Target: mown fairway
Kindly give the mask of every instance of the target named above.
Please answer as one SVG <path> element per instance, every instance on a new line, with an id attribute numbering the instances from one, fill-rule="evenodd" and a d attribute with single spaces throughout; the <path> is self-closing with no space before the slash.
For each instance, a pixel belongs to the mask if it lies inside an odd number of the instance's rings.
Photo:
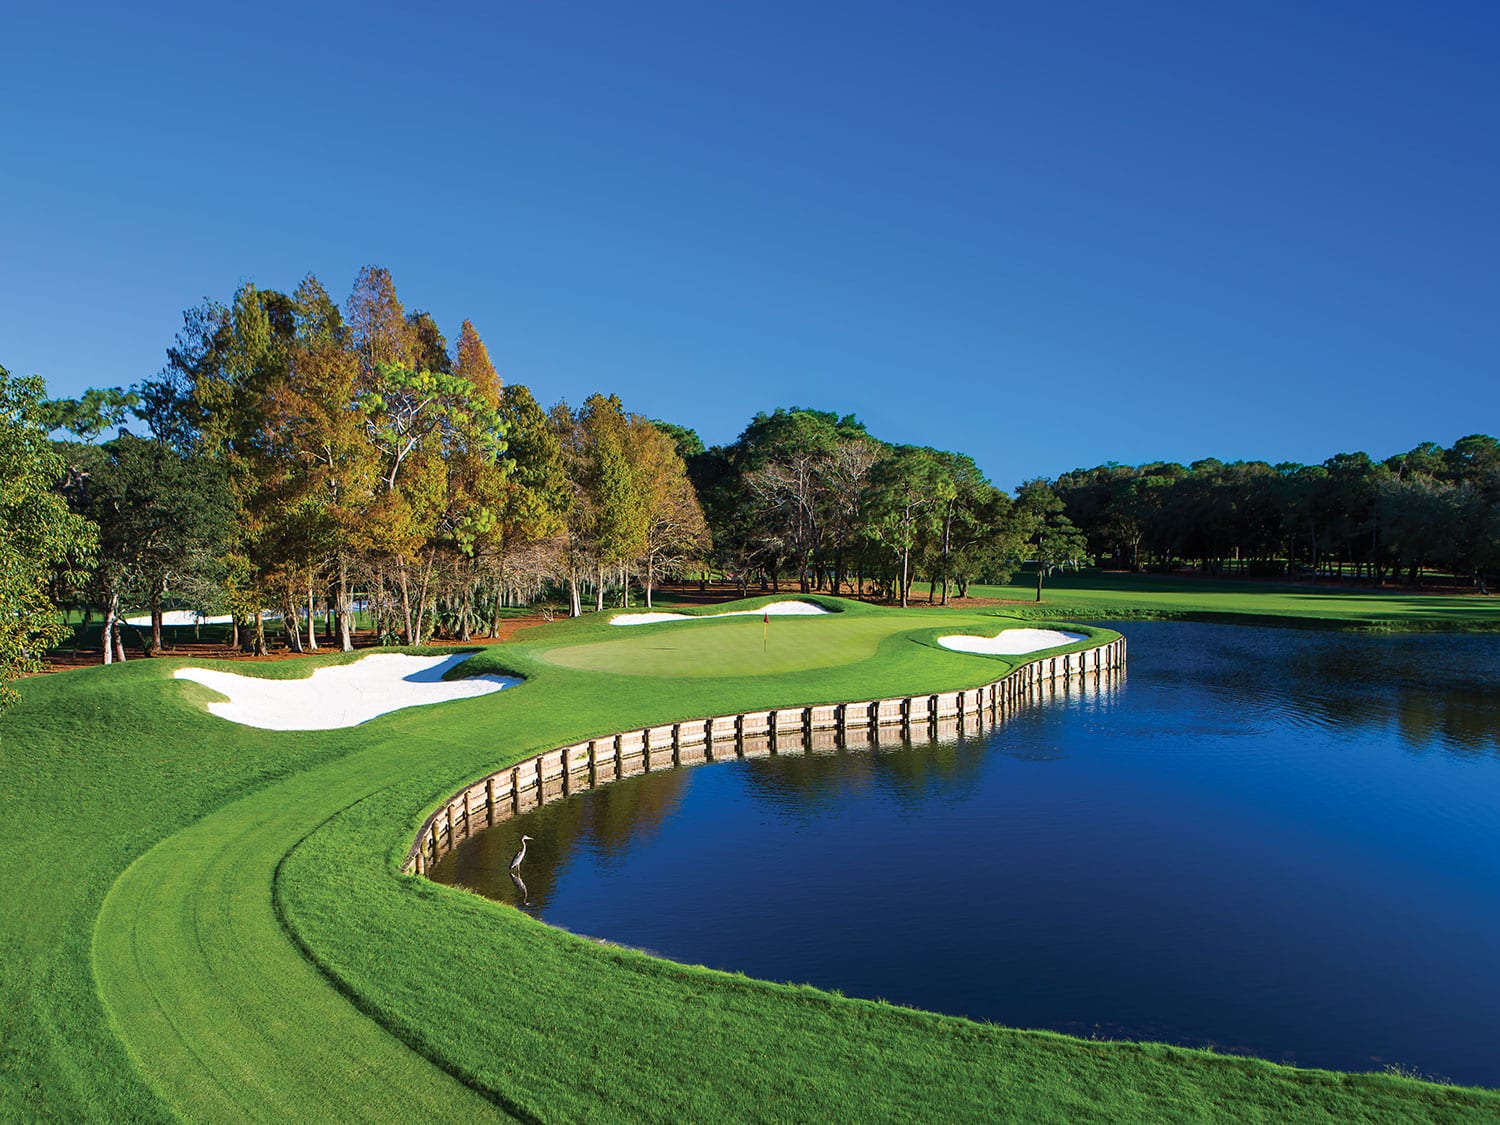
<path id="1" fill-rule="evenodd" d="M 475 670 L 515 670 L 531 680 L 494 696 L 397 713 L 347 731 L 281 734 L 238 727 L 202 712 L 205 689 L 169 679 L 176 661 L 144 661 L 27 681 L 21 704 L 4 719 L 0 822 L 13 859 L 1 932 L 8 954 L 0 986 L 0 1105 L 8 1118 L 381 1119 L 510 1114 L 547 1119 L 930 1118 L 1478 1119 L 1500 1113 L 1500 1096 L 1379 1076 L 1340 1076 L 1162 1047 L 1096 1043 L 998 1028 L 676 965 L 553 930 L 494 903 L 394 872 L 425 811 L 466 779 L 545 747 L 629 727 L 742 709 L 963 687 L 994 679 L 1011 661 L 952 653 L 923 642 L 938 628 L 991 633 L 1004 622 L 976 614 L 882 611 L 848 604 L 836 617 L 771 620 L 769 641 L 798 636 L 784 663 L 757 675 L 703 669 L 713 632 L 760 646 L 760 619 L 619 629 L 591 619 L 557 624 L 475 658 Z M 570 645 L 589 647 L 632 679 L 564 666 Z M 640 671 L 649 660 L 690 660 L 697 673 L 688 679 Z M 256 669 L 289 676 L 309 665 L 283 664 Z M 801 642 L 820 628 L 831 640 Z"/>
<path id="2" fill-rule="evenodd" d="M 1019 617 L 1113 619 L 1163 616 L 1229 620 L 1251 618 L 1315 622 L 1337 627 L 1380 629 L 1500 629 L 1500 597 L 1404 592 L 1395 585 L 1383 591 L 1302 584 L 1249 582 L 1175 575 L 1131 574 L 1090 570 L 1082 573 L 1059 573 L 1045 580 L 1042 604 L 1034 604 L 1034 576 L 1022 573 L 1006 586 L 975 585 L 968 590 L 972 597 L 1012 600 L 1019 603 L 996 611 Z M 918 602 L 927 595 L 927 584 L 920 584 Z"/>

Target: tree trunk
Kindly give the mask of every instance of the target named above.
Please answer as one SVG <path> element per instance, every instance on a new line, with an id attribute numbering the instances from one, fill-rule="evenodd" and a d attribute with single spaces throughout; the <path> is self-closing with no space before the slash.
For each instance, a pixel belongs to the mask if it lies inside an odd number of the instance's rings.
<path id="1" fill-rule="evenodd" d="M 101 644 L 103 656 L 103 664 L 108 665 L 114 662 L 114 650 L 115 623 L 118 612 L 118 593 L 113 590 L 107 590 L 105 600 L 105 608 L 101 632 Z"/>
<path id="2" fill-rule="evenodd" d="M 264 610 L 257 608 L 255 615 L 254 652 L 256 656 L 268 656 L 268 648 L 266 640 L 264 625 Z"/>
<path id="3" fill-rule="evenodd" d="M 308 590 L 307 601 L 307 611 L 308 615 L 307 626 L 307 644 L 308 650 L 314 652 L 318 651 L 318 645 L 316 633 L 316 619 L 313 589 L 310 583 Z"/>
<path id="4" fill-rule="evenodd" d="M 430 587 L 430 581 L 435 561 L 435 548 L 429 550 L 429 556 L 423 571 L 421 583 L 418 592 L 417 612 L 413 644 L 420 644 L 422 638 L 424 621 L 428 606 Z"/>
<path id="5" fill-rule="evenodd" d="M 117 613 L 114 619 L 113 628 L 113 646 L 116 660 L 122 663 L 128 660 L 123 640 L 123 621 Z"/>
<path id="6" fill-rule="evenodd" d="M 412 639 L 413 631 L 408 573 L 406 568 L 403 564 L 399 570 L 399 582 L 401 594 L 401 605 L 403 624 L 403 643 L 409 645 L 414 643 Z"/>
<path id="7" fill-rule="evenodd" d="M 155 584 L 153 588 L 151 606 L 151 656 L 159 655 L 163 648 L 162 633 L 162 599 L 165 592 L 165 584 L 164 580 Z"/>
<path id="8" fill-rule="evenodd" d="M 230 647 L 238 652 L 240 646 L 240 639 L 239 618 L 237 614 L 231 614 L 231 632 Z"/>
<path id="9" fill-rule="evenodd" d="M 645 608 L 649 611 L 653 606 L 652 595 L 654 580 L 654 555 L 647 555 L 647 563 L 645 585 L 644 591 L 645 597 Z"/>
<path id="10" fill-rule="evenodd" d="M 289 647 L 292 652 L 300 654 L 304 651 L 301 638 L 296 604 L 289 589 L 283 600 L 283 623 Z"/>
<path id="11" fill-rule="evenodd" d="M 595 612 L 600 614 L 604 609 L 605 588 L 604 590 L 604 572 L 603 565 L 601 564 L 596 567 Z"/>
<path id="12" fill-rule="evenodd" d="M 338 643 L 341 651 L 353 651 L 353 632 L 352 607 L 348 582 L 347 561 L 341 553 L 338 563 L 337 596 L 337 623 Z"/>
<path id="13" fill-rule="evenodd" d="M 908 586 L 907 579 L 909 560 L 909 547 L 902 547 L 902 565 L 900 579 L 900 608 L 908 608 Z"/>
<path id="14" fill-rule="evenodd" d="M 1039 604 L 1042 600 L 1043 572 L 1043 568 L 1039 559 L 1036 569 L 1036 590 L 1035 601 Z"/>
<path id="15" fill-rule="evenodd" d="M 581 600 L 576 571 L 570 568 L 569 575 L 570 616 L 574 618 L 581 617 Z"/>

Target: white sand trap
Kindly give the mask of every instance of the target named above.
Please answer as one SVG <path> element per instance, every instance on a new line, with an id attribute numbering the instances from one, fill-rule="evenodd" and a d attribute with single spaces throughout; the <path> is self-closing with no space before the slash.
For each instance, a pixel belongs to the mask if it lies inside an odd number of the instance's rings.
<path id="1" fill-rule="evenodd" d="M 736 616 L 801 616 L 824 615 L 833 612 L 819 605 L 798 601 L 783 601 L 770 603 L 760 608 L 705 615 L 693 615 L 665 612 L 650 612 L 617 615 L 610 620 L 611 625 L 628 626 L 678 620 L 705 620 Z"/>
<path id="2" fill-rule="evenodd" d="M 445 682 L 443 674 L 472 655 L 468 652 L 449 656 L 420 656 L 387 653 L 369 655 L 350 664 L 318 668 L 308 677 L 289 680 L 268 679 L 192 667 L 177 669 L 174 678 L 192 680 L 228 697 L 228 701 L 208 703 L 210 713 L 244 725 L 270 730 L 323 730 L 355 726 L 383 714 L 410 707 L 489 694 L 520 683 L 519 679 L 488 674 Z"/>
<path id="3" fill-rule="evenodd" d="M 1010 655 L 1023 654 L 1064 645 L 1087 639 L 1087 635 L 1049 629 L 1023 628 L 1006 629 L 993 637 L 983 637 L 952 635 L 938 638 L 938 644 L 951 650 L 968 653 L 992 655 Z"/>
<path id="4" fill-rule="evenodd" d="M 163 611 L 162 620 L 164 626 L 192 626 L 200 624 L 229 624 L 234 619 L 229 615 L 202 616 L 195 611 L 183 610 Z M 126 617 L 125 623 L 132 626 L 151 626 L 151 615 Z"/>

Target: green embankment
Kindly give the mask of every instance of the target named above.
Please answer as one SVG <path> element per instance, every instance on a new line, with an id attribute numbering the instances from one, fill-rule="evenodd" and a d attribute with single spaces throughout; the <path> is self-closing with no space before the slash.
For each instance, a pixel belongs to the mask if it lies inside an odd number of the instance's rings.
<path id="1" fill-rule="evenodd" d="M 21 704 L 4 719 L 0 822 L 12 860 L 9 905 L 0 926 L 8 958 L 0 983 L 0 1110 L 11 1118 L 423 1118 L 472 1113 L 548 1118 L 786 1118 L 1275 1119 L 1475 1119 L 1500 1114 L 1500 1095 L 1381 1076 L 1335 1075 L 1158 1046 L 1097 1043 L 983 1025 L 676 965 L 553 930 L 489 901 L 394 872 L 424 812 L 466 779 L 540 749 L 598 733 L 711 713 L 968 686 L 997 678 L 1007 661 L 946 652 L 923 642 L 940 626 L 989 634 L 1001 622 L 973 613 L 883 611 L 848 604 L 838 617 L 770 621 L 770 649 L 824 627 L 815 666 L 801 655 L 759 675 L 642 675 L 641 660 L 673 667 L 717 631 L 736 629 L 752 656 L 764 630 L 760 618 L 617 629 L 595 620 L 560 623 L 470 662 L 527 674 L 528 683 L 492 696 L 396 713 L 351 730 L 305 733 L 260 732 L 218 720 L 200 709 L 210 692 L 169 677 L 180 661 L 141 661 L 27 681 Z M 590 647 L 629 672 L 567 668 L 564 647 Z M 304 673 L 309 663 L 256 666 L 277 677 Z"/>
<path id="2" fill-rule="evenodd" d="M 1258 619 L 1271 623 L 1302 624 L 1335 628 L 1378 630 L 1500 630 L 1500 597 L 1405 592 L 1394 586 L 1384 590 L 1339 588 L 1332 585 L 1299 584 L 1095 571 L 1061 572 L 1045 580 L 1042 603 L 1035 604 L 1034 574 L 1020 574 L 1008 586 L 975 585 L 968 590 L 972 597 L 1016 601 L 996 611 L 1023 618 L 1124 620 L 1162 617 L 1236 621 Z M 929 587 L 920 583 L 914 596 L 918 605 L 924 605 Z"/>

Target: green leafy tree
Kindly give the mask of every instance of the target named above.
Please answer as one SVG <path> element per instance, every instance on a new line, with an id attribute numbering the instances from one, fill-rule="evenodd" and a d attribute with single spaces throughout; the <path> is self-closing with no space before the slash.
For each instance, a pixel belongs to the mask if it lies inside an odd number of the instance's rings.
<path id="1" fill-rule="evenodd" d="M 51 418 L 44 399 L 44 382 L 38 377 L 14 377 L 0 366 L 0 674 L 0 710 L 16 697 L 10 683 L 19 676 L 40 670 L 40 656 L 66 634 L 64 619 L 49 595 L 52 578 L 60 571 L 76 580 L 92 560 L 97 544 L 96 529 L 85 519 L 70 511 L 56 488 L 65 463 L 47 441 Z"/>
<path id="2" fill-rule="evenodd" d="M 171 590 L 191 584 L 195 576 L 218 564 L 235 510 L 223 465 L 199 452 L 183 453 L 153 440 L 125 433 L 101 445 L 69 443 L 61 447 L 69 463 L 64 492 L 72 509 L 98 527 L 93 601 L 103 609 L 103 660 L 106 664 L 126 658 L 120 611 L 129 604 L 145 604 L 151 608 L 152 628 L 149 652 L 161 651 L 162 601 Z"/>
<path id="3" fill-rule="evenodd" d="M 903 445 L 877 466 L 872 484 L 872 497 L 867 512 L 869 534 L 899 563 L 894 578 L 895 591 L 903 609 L 909 604 L 910 588 L 915 576 L 912 558 L 922 545 L 936 540 L 941 525 L 941 517 L 952 487 L 944 481 L 941 465 L 934 450 Z"/>
<path id="4" fill-rule="evenodd" d="M 660 424 L 632 416 L 627 427 L 630 466 L 645 523 L 642 538 L 643 549 L 638 557 L 647 609 L 652 608 L 653 590 L 658 575 L 672 571 L 709 548 L 709 535 L 704 515 L 673 437 Z"/>
<path id="5" fill-rule="evenodd" d="M 1020 486 L 1016 504 L 1029 528 L 1027 539 L 1029 553 L 1036 569 L 1036 602 L 1042 601 L 1043 578 L 1064 565 L 1076 565 L 1087 553 L 1087 543 L 1085 537 L 1065 514 L 1063 502 L 1044 479 L 1034 479 Z"/>

